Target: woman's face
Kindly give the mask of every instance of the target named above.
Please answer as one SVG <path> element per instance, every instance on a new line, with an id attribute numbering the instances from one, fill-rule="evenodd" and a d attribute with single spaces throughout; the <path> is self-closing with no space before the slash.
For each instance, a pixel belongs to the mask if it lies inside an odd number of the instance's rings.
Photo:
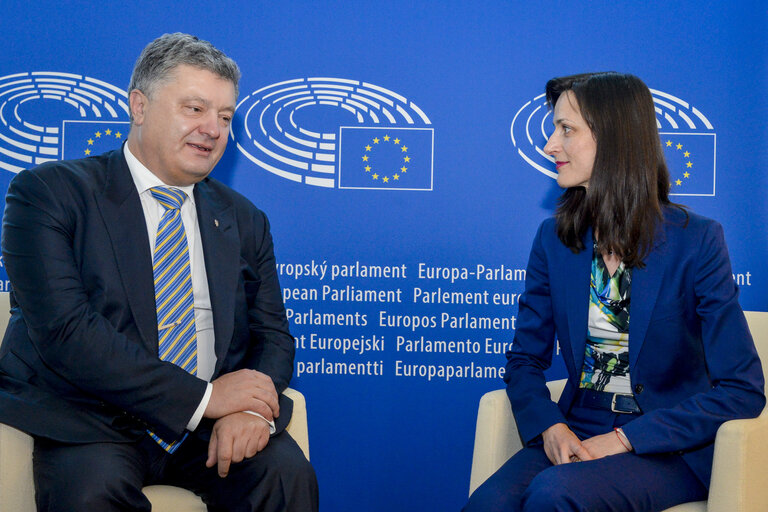
<path id="1" fill-rule="evenodd" d="M 580 186 L 587 187 L 592 173 L 596 154 L 596 141 L 589 127 L 580 112 L 576 99 L 571 91 L 565 91 L 558 99 L 554 108 L 553 119 L 555 130 L 544 147 L 544 151 L 555 159 L 558 174 L 557 181 L 560 188 L 567 188 Z"/>

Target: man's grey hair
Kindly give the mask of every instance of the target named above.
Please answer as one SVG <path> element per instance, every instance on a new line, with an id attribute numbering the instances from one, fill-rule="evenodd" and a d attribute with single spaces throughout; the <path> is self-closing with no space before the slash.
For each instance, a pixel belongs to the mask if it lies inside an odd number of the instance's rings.
<path id="1" fill-rule="evenodd" d="M 152 96 L 158 84 L 170 78 L 175 68 L 180 65 L 187 65 L 209 71 L 223 79 L 230 81 L 234 86 L 236 98 L 238 94 L 238 84 L 241 74 L 237 64 L 209 42 L 188 34 L 180 33 L 162 35 L 147 45 L 138 58 L 134 67 L 128 90 L 138 89 L 148 97 Z"/>

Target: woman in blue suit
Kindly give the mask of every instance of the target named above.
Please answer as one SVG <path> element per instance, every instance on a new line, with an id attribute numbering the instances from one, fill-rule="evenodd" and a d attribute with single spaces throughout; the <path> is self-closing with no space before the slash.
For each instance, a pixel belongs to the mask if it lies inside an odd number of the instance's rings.
<path id="1" fill-rule="evenodd" d="M 758 416 L 765 403 L 762 369 L 739 302 L 721 226 L 669 201 L 670 180 L 659 138 L 652 97 L 646 85 L 634 75 L 598 73 L 556 78 L 547 82 L 546 93 L 556 127 L 544 150 L 556 160 L 559 186 L 565 189 L 555 216 L 540 225 L 530 256 L 525 291 L 520 301 L 514 347 L 507 355 L 507 392 L 525 446 L 473 494 L 465 511 L 660 511 L 680 503 L 707 499 L 716 431 L 723 421 Z M 543 371 L 549 367 L 557 338 L 569 376 L 559 403 L 551 402 Z"/>

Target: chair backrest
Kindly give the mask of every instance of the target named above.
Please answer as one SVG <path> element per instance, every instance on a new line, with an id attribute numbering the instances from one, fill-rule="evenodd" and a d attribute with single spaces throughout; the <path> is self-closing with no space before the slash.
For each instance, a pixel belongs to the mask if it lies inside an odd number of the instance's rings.
<path id="1" fill-rule="evenodd" d="M 34 490 L 32 475 L 32 441 L 29 436 L 13 428 L 0 424 L 0 511 L 29 512 L 35 512 Z M 10 308 L 9 293 L 0 291 L 0 342 L 1 344 L 10 318 Z"/>
<path id="2" fill-rule="evenodd" d="M 745 311 L 745 315 L 759 356 L 761 360 L 763 372 L 766 377 L 766 393 L 768 393 L 768 312 L 750 311 Z"/>
<path id="3" fill-rule="evenodd" d="M 1 346 L 10 318 L 10 294 L 7 292 L 0 292 L 0 344 Z"/>
<path id="4" fill-rule="evenodd" d="M 8 292 L 0 292 L 0 343 L 2 343 L 3 336 L 7 327 L 8 323 L 10 319 L 10 300 Z"/>

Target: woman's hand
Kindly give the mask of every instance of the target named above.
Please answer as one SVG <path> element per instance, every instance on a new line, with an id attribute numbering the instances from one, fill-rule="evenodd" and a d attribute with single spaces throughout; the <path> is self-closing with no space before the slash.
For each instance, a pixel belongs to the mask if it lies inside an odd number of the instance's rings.
<path id="1" fill-rule="evenodd" d="M 626 453 L 631 450 L 631 444 L 624 445 L 619 438 L 617 432 L 610 432 L 605 434 L 600 435 L 587 439 L 582 444 L 596 460 L 597 459 L 611 455 Z M 626 439 L 624 442 L 629 443 Z"/>
<path id="2" fill-rule="evenodd" d="M 563 464 L 572 462 L 592 460 L 594 458 L 588 449 L 568 427 L 565 423 L 557 423 L 544 431 L 542 435 L 545 453 L 550 461 L 555 465 Z"/>

